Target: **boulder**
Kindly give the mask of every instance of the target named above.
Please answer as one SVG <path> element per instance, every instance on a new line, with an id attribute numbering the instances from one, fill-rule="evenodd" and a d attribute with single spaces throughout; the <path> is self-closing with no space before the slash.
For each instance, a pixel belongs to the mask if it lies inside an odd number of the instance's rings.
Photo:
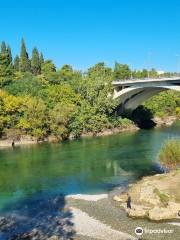
<path id="1" fill-rule="evenodd" d="M 139 201 L 142 202 L 153 205 L 154 206 L 161 204 L 159 197 L 154 193 L 154 191 L 155 187 L 150 185 L 146 186 L 147 185 L 143 186 L 142 185 L 140 192 L 140 196 Z"/>
<path id="2" fill-rule="evenodd" d="M 131 209 L 127 209 L 126 207 L 126 211 L 127 211 L 129 217 L 138 218 L 143 218 L 148 216 L 148 212 L 149 208 L 139 205 L 137 205 L 133 204 Z"/>
<path id="3" fill-rule="evenodd" d="M 180 209 L 176 207 L 178 207 L 176 203 L 171 203 L 171 205 L 165 208 L 159 207 L 155 207 L 150 210 L 149 211 L 149 219 L 152 220 L 158 221 L 161 220 L 166 220 L 173 219 L 177 218 L 177 214 L 179 210 L 177 209 Z M 178 205 L 180 205 L 179 203 Z"/>

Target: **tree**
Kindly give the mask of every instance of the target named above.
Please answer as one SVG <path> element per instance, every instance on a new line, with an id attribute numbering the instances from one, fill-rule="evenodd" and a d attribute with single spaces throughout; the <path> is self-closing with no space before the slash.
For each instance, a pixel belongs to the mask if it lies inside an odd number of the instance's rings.
<path id="1" fill-rule="evenodd" d="M 176 113 L 176 108 L 180 107 L 180 94 L 178 91 L 174 91 L 168 90 L 170 91 L 164 91 L 154 96 L 147 100 L 144 104 L 144 106 L 151 110 L 155 116 L 163 117 L 168 116 L 174 116 Z"/>
<path id="2" fill-rule="evenodd" d="M 16 55 L 16 57 L 14 59 L 14 67 L 15 71 L 19 71 L 20 69 L 20 59 L 18 55 Z"/>
<path id="3" fill-rule="evenodd" d="M 30 97 L 28 96 L 24 98 L 24 101 L 22 106 L 23 114 L 21 114 L 21 116 L 17 125 L 17 127 L 26 133 L 38 138 L 39 139 L 43 138 L 46 134 L 46 130 L 45 125 L 46 127 L 46 118 L 47 114 L 46 113 L 46 107 L 42 99 L 41 99 L 34 97 Z"/>
<path id="4" fill-rule="evenodd" d="M 48 88 L 41 92 L 42 96 L 45 102 L 46 100 L 48 105 L 51 109 L 52 108 L 58 103 L 70 104 L 79 105 L 81 104 L 81 99 L 80 95 L 75 93 L 74 91 L 70 86 L 66 85 L 65 85 L 52 86 L 54 85 L 48 87 Z"/>
<path id="5" fill-rule="evenodd" d="M 7 50 L 5 42 L 3 41 L 1 45 L 0 60 L 0 65 L 4 67 L 8 67 L 9 63 L 7 54 Z"/>
<path id="6" fill-rule="evenodd" d="M 30 73 L 25 73 L 21 78 L 19 77 L 18 79 L 14 81 L 9 85 L 4 87 L 6 91 L 11 94 L 17 96 L 24 96 L 28 95 L 35 96 L 39 96 L 44 87 L 42 82 L 41 81 L 41 80 L 34 76 Z"/>
<path id="7" fill-rule="evenodd" d="M 1 44 L 1 54 L 6 54 L 6 43 L 3 41 Z"/>
<path id="8" fill-rule="evenodd" d="M 44 62 L 44 59 L 42 51 L 40 54 L 40 63 L 41 67 Z"/>
<path id="9" fill-rule="evenodd" d="M 57 104 L 52 110 L 51 109 L 49 114 L 50 122 L 50 129 L 52 134 L 56 136 L 59 140 L 66 139 L 68 136 L 69 132 L 68 125 L 70 121 L 71 117 L 72 112 L 73 114 L 74 108 L 75 107 L 73 104 L 57 103 Z"/>
<path id="10" fill-rule="evenodd" d="M 33 74 L 36 75 L 40 74 L 41 72 L 41 66 L 40 62 L 39 53 L 37 49 L 38 48 L 33 48 L 32 54 L 31 65 L 31 69 Z"/>
<path id="11" fill-rule="evenodd" d="M 1 86 L 5 85 L 7 82 L 7 80 L 13 76 L 13 68 L 11 63 L 12 59 L 10 48 L 7 49 L 6 46 L 5 42 L 2 42 L 1 46 L 0 59 L 0 82 Z"/>
<path id="12" fill-rule="evenodd" d="M 158 75 L 157 71 L 153 68 L 149 71 L 149 74 L 150 78 L 157 78 L 158 76 Z"/>
<path id="13" fill-rule="evenodd" d="M 58 73 L 60 76 L 61 81 L 71 81 L 73 77 L 74 73 L 72 68 L 71 66 L 66 64 L 67 65 L 63 65 L 62 67 L 58 72 Z"/>
<path id="14" fill-rule="evenodd" d="M 87 73 L 87 75 L 81 82 L 79 87 L 80 93 L 87 102 L 93 107 L 97 109 L 97 112 L 106 113 L 110 113 L 115 106 L 116 105 L 116 101 L 112 99 L 112 95 L 108 95 L 111 94 L 113 90 L 112 83 L 112 78 L 113 74 L 111 68 L 106 67 L 104 63 L 99 63 L 89 69 Z"/>
<path id="15" fill-rule="evenodd" d="M 31 68 L 30 66 L 30 62 L 28 54 L 26 50 L 26 48 L 25 43 L 23 38 L 21 42 L 21 46 L 20 61 L 20 71 L 23 72 L 30 72 Z"/>
<path id="16" fill-rule="evenodd" d="M 47 74 L 47 73 L 56 72 L 56 68 L 53 62 L 51 61 L 53 60 L 48 60 L 44 61 L 44 63 L 42 65 L 42 70 L 41 68 L 42 73 Z"/>
<path id="17" fill-rule="evenodd" d="M 126 64 L 120 64 L 116 62 L 115 61 L 114 74 L 114 79 L 116 79 L 117 81 L 117 79 L 121 80 L 128 79 L 131 77 L 131 71 L 128 65 Z"/>
<path id="18" fill-rule="evenodd" d="M 10 46 L 8 46 L 6 51 L 7 53 L 6 52 L 7 56 L 8 65 L 12 64 L 12 55 Z"/>

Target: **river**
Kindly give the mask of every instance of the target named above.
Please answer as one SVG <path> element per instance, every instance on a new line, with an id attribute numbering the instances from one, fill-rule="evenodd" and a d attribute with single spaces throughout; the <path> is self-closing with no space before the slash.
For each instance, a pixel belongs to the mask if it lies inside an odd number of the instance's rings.
<path id="1" fill-rule="evenodd" d="M 8 211 L 8 206 L 14 206 L 24 199 L 30 199 L 36 196 L 41 196 L 43 199 L 56 194 L 97 193 L 95 194 L 109 191 L 118 186 L 124 186 L 131 182 L 133 182 L 144 175 L 149 175 L 158 171 L 158 163 L 157 154 L 164 141 L 172 137 L 180 138 L 180 122 L 176 122 L 174 125 L 164 128 L 159 128 L 152 130 L 140 130 L 136 132 L 128 132 L 110 136 L 90 138 L 86 138 L 78 140 L 65 142 L 57 144 L 49 144 L 45 143 L 37 145 L 15 147 L 14 149 L 8 148 L 0 150 L 0 211 Z"/>

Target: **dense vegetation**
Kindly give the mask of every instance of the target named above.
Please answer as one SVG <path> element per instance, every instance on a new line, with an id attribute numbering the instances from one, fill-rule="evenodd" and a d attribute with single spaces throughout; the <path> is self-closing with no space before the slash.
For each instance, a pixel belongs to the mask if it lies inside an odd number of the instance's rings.
<path id="1" fill-rule="evenodd" d="M 160 151 L 159 155 L 159 159 L 162 166 L 163 166 L 167 169 L 176 169 L 180 164 L 180 140 L 172 139 L 166 142 Z"/>
<path id="2" fill-rule="evenodd" d="M 74 70 L 70 65 L 64 65 L 58 70 L 52 60 L 45 60 L 42 53 L 40 53 L 37 48 L 32 49 L 31 59 L 27 52 L 24 40 L 22 40 L 20 54 L 13 59 L 10 46 L 7 46 L 5 42 L 1 42 L 0 61 L 0 137 L 17 138 L 23 135 L 31 135 L 38 139 L 42 139 L 48 136 L 52 136 L 58 139 L 65 139 L 71 136 L 77 137 L 84 133 L 90 132 L 96 134 L 104 129 L 118 127 L 128 126 L 132 122 L 127 119 L 123 119 L 115 114 L 115 110 L 118 105 L 118 101 L 112 99 L 111 94 L 113 90 L 111 82 L 115 79 L 127 79 L 131 77 L 143 78 L 148 76 L 157 77 L 157 72 L 153 69 L 149 72 L 145 69 L 141 71 L 131 71 L 128 65 L 116 63 L 114 69 L 108 67 L 102 62 L 88 69 L 86 73 Z M 172 92 L 167 92 L 155 97 L 147 102 L 145 106 L 150 108 L 155 114 L 161 114 L 166 112 L 170 114 L 180 113 L 179 108 L 179 95 Z"/>

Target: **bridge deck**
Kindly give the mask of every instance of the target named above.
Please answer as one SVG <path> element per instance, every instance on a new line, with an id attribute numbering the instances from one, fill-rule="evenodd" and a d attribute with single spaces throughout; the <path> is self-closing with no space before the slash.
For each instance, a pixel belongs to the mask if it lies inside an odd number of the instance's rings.
<path id="1" fill-rule="evenodd" d="M 180 82 L 180 77 L 172 77 L 170 78 L 162 78 L 146 79 L 135 79 L 127 80 L 121 81 L 123 80 L 117 80 L 112 82 L 113 86 L 119 86 L 134 85 L 141 83 L 142 84 L 157 83 L 161 83 L 165 82 L 168 83 L 172 82 L 177 83 L 175 82 Z"/>

